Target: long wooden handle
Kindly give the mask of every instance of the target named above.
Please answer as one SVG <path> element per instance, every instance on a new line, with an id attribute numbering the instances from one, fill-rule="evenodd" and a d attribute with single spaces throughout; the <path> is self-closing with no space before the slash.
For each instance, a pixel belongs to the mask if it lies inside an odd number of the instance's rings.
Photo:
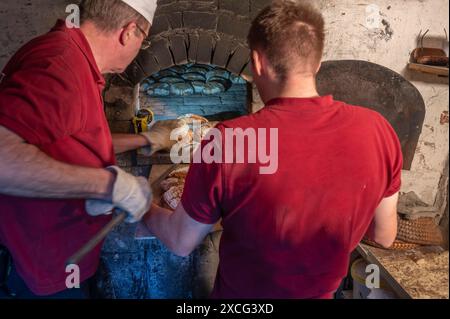
<path id="1" fill-rule="evenodd" d="M 76 265 L 102 241 L 106 238 L 108 234 L 112 232 L 113 229 L 124 222 L 127 216 L 127 213 L 121 212 L 116 216 L 97 234 L 87 243 L 78 251 L 72 256 L 68 260 L 66 263 L 68 265 Z"/>

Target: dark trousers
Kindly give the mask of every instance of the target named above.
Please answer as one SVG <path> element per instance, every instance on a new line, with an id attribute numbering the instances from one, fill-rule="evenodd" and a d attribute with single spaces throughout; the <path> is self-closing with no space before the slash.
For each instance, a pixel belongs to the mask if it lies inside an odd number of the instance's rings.
<path id="1" fill-rule="evenodd" d="M 89 291 L 87 283 L 82 284 L 80 289 L 68 289 L 52 295 L 46 296 L 38 296 L 33 293 L 27 286 L 23 280 L 18 274 L 15 268 L 13 264 L 10 274 L 7 279 L 6 286 L 0 289 L 0 299 L 25 299 L 29 300 L 36 299 L 63 299 L 70 300 L 89 299 Z"/>

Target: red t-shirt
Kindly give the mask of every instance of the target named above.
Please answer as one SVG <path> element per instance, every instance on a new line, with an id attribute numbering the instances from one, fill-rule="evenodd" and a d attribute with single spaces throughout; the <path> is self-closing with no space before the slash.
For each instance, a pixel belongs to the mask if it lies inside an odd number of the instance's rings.
<path id="1" fill-rule="evenodd" d="M 306 99 L 291 98 L 273 99 L 261 112 L 222 123 L 219 127 L 226 146 L 225 128 L 267 128 L 278 128 L 278 169 L 274 175 L 260 175 L 261 160 L 254 164 L 192 164 L 187 178 L 182 204 L 189 215 L 199 223 L 214 224 L 221 219 L 224 230 L 220 246 L 220 264 L 212 298 L 330 298 L 347 273 L 350 253 L 354 250 L 368 229 L 376 208 L 383 198 L 391 196 L 399 191 L 401 182 L 402 154 L 398 137 L 388 122 L 379 114 L 368 109 L 334 101 L 331 96 Z"/>
<path id="2" fill-rule="evenodd" d="M 111 135 L 103 109 L 102 92 L 105 82 L 96 64 L 88 42 L 79 29 L 68 29 L 62 20 L 49 33 L 33 40 L 18 51 L 2 72 L 6 75 L 0 85 L 0 124 L 20 136 L 29 143 L 35 145 L 46 154 L 58 161 L 85 167 L 100 168 L 115 164 Z M 65 261 L 80 248 L 111 219 L 107 216 L 95 218 L 88 216 L 85 210 L 85 200 L 55 200 L 22 198 L 0 195 L 0 240 L 11 252 L 18 272 L 33 292 L 39 295 L 48 295 L 66 289 Z M 85 258 L 79 266 L 82 281 L 92 276 L 98 267 L 100 246 Z"/>

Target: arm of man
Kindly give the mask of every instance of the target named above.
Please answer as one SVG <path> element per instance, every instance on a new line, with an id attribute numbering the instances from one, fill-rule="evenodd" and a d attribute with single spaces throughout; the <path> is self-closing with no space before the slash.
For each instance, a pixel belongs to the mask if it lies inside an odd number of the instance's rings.
<path id="1" fill-rule="evenodd" d="M 401 145 L 397 135 L 395 131 L 386 119 L 379 115 L 380 123 L 386 128 L 383 130 L 384 138 L 384 150 L 386 162 L 388 168 L 387 172 L 388 178 L 387 183 L 387 187 L 384 193 L 383 198 L 376 209 L 374 217 L 366 235 L 372 240 L 386 248 L 391 247 L 395 240 L 397 235 L 398 221 L 398 217 L 397 208 L 399 196 L 399 192 L 401 188 L 401 179 L 403 163 L 403 159 Z"/>
<path id="2" fill-rule="evenodd" d="M 137 149 L 148 146 L 149 144 L 148 140 L 144 136 L 140 135 L 128 134 L 112 134 L 114 150 L 116 154 L 120 154 Z"/>
<path id="3" fill-rule="evenodd" d="M 395 240 L 397 235 L 398 220 L 397 217 L 397 205 L 399 196 L 399 192 L 389 197 L 384 198 L 376 209 L 374 217 L 368 231 L 367 236 L 373 241 L 377 243 L 386 248 L 391 247 Z"/>
<path id="4" fill-rule="evenodd" d="M 172 131 L 180 128 L 186 124 L 180 120 L 167 120 L 156 122 L 148 131 L 141 134 L 112 134 L 114 150 L 116 154 L 119 154 L 145 147 L 150 148 L 145 153 L 149 155 L 162 150 L 169 150 L 177 142 L 170 138 Z"/>
<path id="5" fill-rule="evenodd" d="M 77 107 L 81 102 L 80 93 L 74 76 L 56 76 L 64 73 L 73 71 L 61 57 L 48 59 L 32 60 L 5 78 L 0 88 L 0 194 L 22 197 L 60 199 L 86 199 L 86 212 L 92 216 L 110 214 L 114 208 L 119 209 L 128 213 L 127 222 L 138 222 L 148 210 L 152 200 L 152 193 L 146 178 L 137 178 L 115 166 L 104 169 L 83 167 L 63 163 L 53 159 L 40 150 L 39 146 L 57 142 L 79 131 L 85 113 Z"/>
<path id="6" fill-rule="evenodd" d="M 36 146 L 54 142 L 78 130 L 81 114 L 75 106 L 81 103 L 80 95 L 74 75 L 65 77 L 56 76 L 64 72 L 73 73 L 62 58 L 49 59 L 44 58 L 39 60 L 33 59 L 23 62 L 21 68 L 8 75 L 1 83 L 0 96 L 0 193 L 13 196 L 40 198 L 91 198 L 108 200 L 114 179 L 114 174 L 104 169 L 85 168 L 66 164 L 55 160 L 48 156 Z"/>
<path id="7" fill-rule="evenodd" d="M 153 234 L 161 240 L 166 246 L 170 250 L 176 255 L 184 257 L 189 256 L 192 252 L 204 239 L 213 229 L 214 225 L 203 224 L 196 221 L 189 216 L 185 210 L 181 203 L 174 212 L 160 207 L 156 205 L 152 205 L 150 212 L 144 217 L 145 224 Z"/>
<path id="8" fill-rule="evenodd" d="M 23 197 L 44 198 L 53 198 L 57 199 L 68 198 L 87 198 L 108 200 L 111 195 L 113 184 L 115 178 L 113 173 L 107 170 L 81 167 L 71 165 L 56 161 L 45 154 L 36 147 L 27 143 L 19 136 L 2 126 L 0 126 L 0 193 L 7 195 Z"/>

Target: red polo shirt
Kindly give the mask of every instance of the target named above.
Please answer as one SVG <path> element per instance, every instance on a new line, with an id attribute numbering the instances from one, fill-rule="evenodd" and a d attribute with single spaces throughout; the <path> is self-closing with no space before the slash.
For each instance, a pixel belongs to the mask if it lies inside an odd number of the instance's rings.
<path id="1" fill-rule="evenodd" d="M 193 164 L 188 175 L 182 203 L 188 214 L 199 223 L 215 224 L 221 217 L 224 230 L 220 246 L 220 264 L 212 298 L 330 298 L 347 272 L 350 255 L 365 234 L 373 218 L 375 210 L 383 198 L 391 196 L 399 191 L 401 182 L 402 156 L 399 140 L 389 123 L 380 114 L 365 108 L 347 105 L 327 97 L 304 99 L 288 98 L 272 100 L 258 113 L 223 123 L 219 128 L 222 132 L 225 146 L 227 137 L 223 133 L 226 128 L 256 128 L 278 128 L 278 168 L 273 175 L 260 175 L 261 163 L 251 164 Z"/>
<path id="2" fill-rule="evenodd" d="M 105 81 L 96 64 L 88 42 L 79 29 L 68 29 L 62 20 L 49 33 L 33 40 L 18 51 L 2 72 L 6 75 L 0 85 L 0 124 L 20 136 L 27 142 L 36 146 L 46 154 L 56 160 L 70 164 L 87 167 L 102 168 L 115 163 L 111 135 L 103 109 L 102 96 Z M 39 295 L 48 295 L 66 289 L 65 261 L 81 247 L 109 221 L 110 217 L 106 216 L 95 218 L 88 216 L 84 208 L 85 200 L 55 200 L 23 198 L 0 195 L 0 240 L 11 252 L 18 272 L 33 292 Z M 81 281 L 91 277 L 98 266 L 100 250 L 100 245 L 84 259 L 80 266 Z"/>

